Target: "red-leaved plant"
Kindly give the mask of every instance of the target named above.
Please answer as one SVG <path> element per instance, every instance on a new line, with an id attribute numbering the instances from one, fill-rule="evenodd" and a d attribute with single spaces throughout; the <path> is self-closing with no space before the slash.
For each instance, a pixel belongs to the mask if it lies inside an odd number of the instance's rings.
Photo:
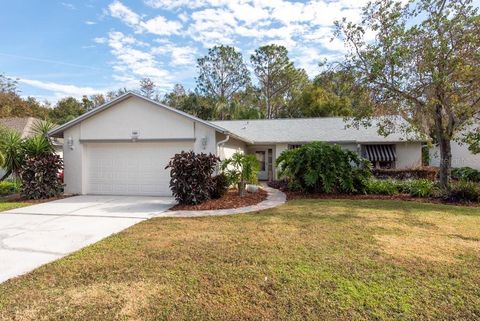
<path id="1" fill-rule="evenodd" d="M 21 169 L 20 174 L 22 185 L 21 196 L 27 199 L 43 199 L 57 196 L 63 192 L 63 185 L 59 174 L 63 169 L 63 162 L 60 156 L 50 153 L 49 153 L 27 158 Z"/>
<path id="2" fill-rule="evenodd" d="M 209 199 L 214 188 L 214 183 L 212 177 L 215 167 L 220 160 L 216 155 L 203 153 L 197 154 L 192 151 L 188 152 L 182 152 L 174 155 L 165 169 L 170 168 L 170 187 L 175 198 L 180 204 L 192 205 L 199 204 Z"/>

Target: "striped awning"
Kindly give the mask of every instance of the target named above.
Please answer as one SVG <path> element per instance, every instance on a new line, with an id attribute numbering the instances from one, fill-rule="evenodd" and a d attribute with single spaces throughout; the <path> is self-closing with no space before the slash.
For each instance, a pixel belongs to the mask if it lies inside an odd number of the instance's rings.
<path id="1" fill-rule="evenodd" d="M 373 162 L 380 161 L 392 162 L 396 160 L 396 156 L 395 147 L 394 145 L 365 145 L 365 155 L 367 159 Z"/>

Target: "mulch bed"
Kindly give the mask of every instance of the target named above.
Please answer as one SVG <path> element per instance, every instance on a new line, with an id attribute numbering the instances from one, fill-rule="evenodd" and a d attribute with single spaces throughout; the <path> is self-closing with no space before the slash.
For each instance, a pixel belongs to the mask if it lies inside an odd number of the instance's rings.
<path id="1" fill-rule="evenodd" d="M 224 196 L 219 199 L 211 199 L 203 203 L 196 205 L 183 205 L 177 204 L 169 210 L 174 211 L 181 210 L 185 211 L 204 210 L 211 210 L 228 209 L 244 207 L 254 205 L 259 203 L 263 201 L 267 198 L 268 193 L 264 189 L 259 188 L 257 193 L 252 193 L 246 192 L 244 197 L 239 197 L 237 189 L 230 189 Z"/>
<path id="2" fill-rule="evenodd" d="M 413 197 L 407 194 L 383 195 L 375 195 L 353 194 L 328 194 L 314 193 L 312 194 L 299 192 L 283 191 L 287 195 L 287 200 L 304 199 L 336 199 L 359 200 L 394 200 L 409 201 L 421 203 L 439 204 L 450 205 L 473 207 L 480 207 L 480 204 L 476 203 L 458 203 L 448 202 L 441 199 L 435 198 L 419 198 Z"/>

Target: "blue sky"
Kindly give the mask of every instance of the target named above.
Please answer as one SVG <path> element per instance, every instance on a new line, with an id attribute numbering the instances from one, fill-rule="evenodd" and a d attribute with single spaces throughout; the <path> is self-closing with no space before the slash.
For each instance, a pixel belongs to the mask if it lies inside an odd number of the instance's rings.
<path id="1" fill-rule="evenodd" d="M 343 44 L 337 40 L 331 42 L 333 22 L 343 17 L 357 21 L 359 17 L 360 8 L 367 0 L 312 0 L 307 2 L 280 0 L 149 0 L 139 1 L 113 0 L 57 1 L 53 0 L 35 1 L 20 0 L 10 1 L 3 0 L 0 13 L 0 73 L 19 79 L 19 86 L 24 96 L 32 96 L 54 102 L 61 97 L 100 93 L 121 87 L 136 88 L 140 78 L 151 77 L 157 83 L 159 91 L 166 91 L 176 83 L 182 83 L 188 88 L 195 88 L 195 60 L 205 54 L 208 48 L 216 44 L 232 45 L 239 49 L 247 62 L 252 52 L 261 45 L 272 43 L 285 45 L 297 66 L 305 68 L 311 77 L 318 72 L 318 63 L 325 58 L 334 59 L 343 54 Z"/>

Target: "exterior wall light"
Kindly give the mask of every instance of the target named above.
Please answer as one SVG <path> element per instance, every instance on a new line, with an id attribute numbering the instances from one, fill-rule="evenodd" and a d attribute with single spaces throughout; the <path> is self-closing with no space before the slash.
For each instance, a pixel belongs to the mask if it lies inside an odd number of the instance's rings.
<path id="1" fill-rule="evenodd" d="M 74 150 L 74 141 L 73 137 L 69 136 L 71 137 L 68 137 L 67 142 L 67 144 L 70 150 Z"/>
<path id="2" fill-rule="evenodd" d="M 201 145 L 203 150 L 205 150 L 207 146 L 208 141 L 208 137 L 206 136 L 202 138 L 201 141 Z"/>
<path id="3" fill-rule="evenodd" d="M 132 141 L 134 142 L 138 140 L 139 136 L 139 131 L 137 130 L 132 130 L 131 137 Z"/>

